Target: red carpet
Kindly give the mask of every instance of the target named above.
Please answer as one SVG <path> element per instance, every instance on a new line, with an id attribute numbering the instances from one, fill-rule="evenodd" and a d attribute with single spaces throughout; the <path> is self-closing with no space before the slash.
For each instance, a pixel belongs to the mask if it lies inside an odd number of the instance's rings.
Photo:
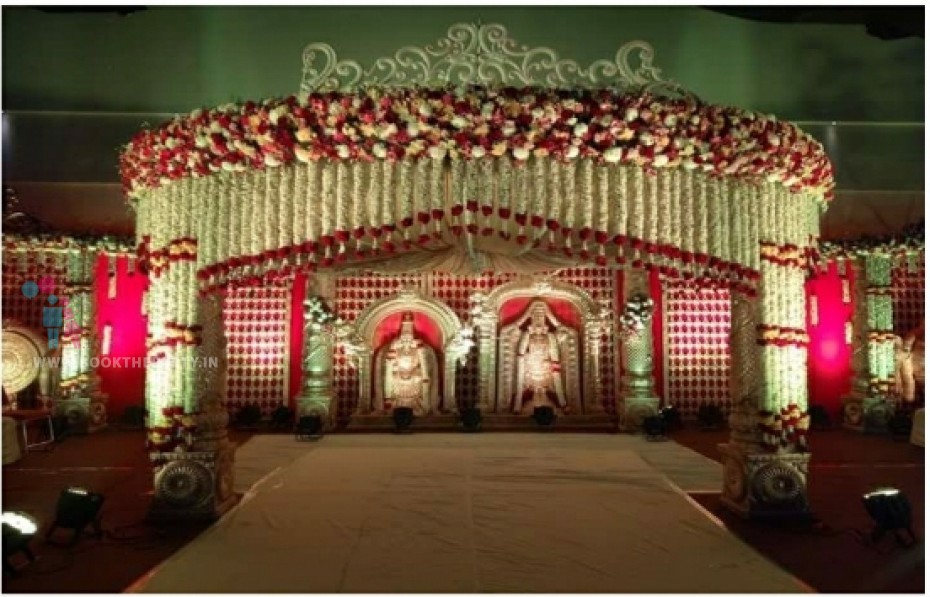
<path id="1" fill-rule="evenodd" d="M 884 436 L 865 435 L 841 430 L 812 433 L 811 441 L 812 455 L 809 491 L 812 511 L 822 524 L 819 529 L 799 528 L 773 523 L 748 522 L 723 509 L 716 494 L 692 495 L 700 504 L 719 518 L 743 540 L 817 590 L 823 592 L 924 592 L 924 449 Z M 873 488 L 889 486 L 898 488 L 906 494 L 912 504 L 915 532 L 921 542 L 911 550 L 897 548 L 889 536 L 878 548 L 862 545 L 855 531 L 869 532 L 872 524 L 861 502 L 861 496 Z M 705 432 L 686 430 L 673 434 L 675 440 L 709 457 L 720 460 L 716 445 L 727 441 L 729 432 Z"/>

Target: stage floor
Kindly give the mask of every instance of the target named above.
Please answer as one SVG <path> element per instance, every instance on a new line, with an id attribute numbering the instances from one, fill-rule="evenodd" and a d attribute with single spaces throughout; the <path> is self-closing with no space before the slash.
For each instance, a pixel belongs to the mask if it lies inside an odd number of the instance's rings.
<path id="1" fill-rule="evenodd" d="M 331 435 L 316 443 L 299 443 L 287 436 L 255 436 L 238 451 L 237 486 L 248 491 L 239 506 L 131 589 L 144 592 L 793 592 L 806 590 L 801 583 L 743 543 L 692 503 L 684 492 L 719 491 L 720 465 L 673 442 L 646 442 L 641 436 L 537 433 L 521 434 Z"/>

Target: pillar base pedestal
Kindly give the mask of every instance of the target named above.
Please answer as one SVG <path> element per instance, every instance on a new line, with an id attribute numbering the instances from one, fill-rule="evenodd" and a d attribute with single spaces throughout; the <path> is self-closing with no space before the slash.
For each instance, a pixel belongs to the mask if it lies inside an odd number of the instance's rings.
<path id="1" fill-rule="evenodd" d="M 313 389 L 305 386 L 304 393 L 297 397 L 296 402 L 297 417 L 312 415 L 318 415 L 323 417 L 325 428 L 328 432 L 335 424 L 335 402 L 330 388 L 320 391 L 306 391 Z"/>
<path id="2" fill-rule="evenodd" d="M 652 396 L 648 395 L 642 396 L 628 396 L 617 401 L 616 408 L 618 430 L 629 432 L 637 432 L 642 430 L 643 421 L 646 417 L 657 415 L 660 401 L 657 396 Z"/>
<path id="3" fill-rule="evenodd" d="M 55 416 L 65 416 L 68 421 L 68 432 L 78 434 L 88 434 L 103 430 L 108 427 L 106 404 L 106 396 L 102 395 L 87 396 L 82 395 L 55 400 L 54 410 Z"/>
<path id="4" fill-rule="evenodd" d="M 235 447 L 228 443 L 215 452 L 191 452 L 151 453 L 150 458 L 154 468 L 154 494 L 148 517 L 155 521 L 193 520 L 212 521 L 226 513 L 237 501 L 233 490 L 234 484 L 233 468 Z"/>
<path id="5" fill-rule="evenodd" d="M 731 443 L 717 445 L 723 456 L 724 478 L 721 500 L 726 508 L 747 519 L 766 518 L 778 518 L 800 520 L 811 518 L 807 493 L 807 482 L 810 453 L 782 453 L 752 452 L 743 446 Z"/>
<path id="6" fill-rule="evenodd" d="M 884 396 L 863 396 L 853 395 L 846 398 L 843 407 L 843 427 L 850 430 L 868 433 L 884 434 L 888 432 L 888 424 L 895 411 L 895 403 Z"/>

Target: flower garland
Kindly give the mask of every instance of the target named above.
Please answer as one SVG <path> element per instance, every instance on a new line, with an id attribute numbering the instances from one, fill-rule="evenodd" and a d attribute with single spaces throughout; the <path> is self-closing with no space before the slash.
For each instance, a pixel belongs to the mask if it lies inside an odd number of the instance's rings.
<path id="1" fill-rule="evenodd" d="M 619 323 L 623 334 L 627 336 L 631 336 L 642 332 L 645 328 L 649 319 L 652 317 L 654 309 L 654 301 L 649 297 L 643 294 L 637 294 L 629 299 L 626 303 L 625 308 L 620 318 Z"/>
<path id="2" fill-rule="evenodd" d="M 4 234 L 3 241 L 5 250 L 18 251 L 29 250 L 44 251 L 79 252 L 83 250 L 111 255 L 118 255 L 133 254 L 135 250 L 135 244 L 131 238 L 107 235 L 99 236 L 83 235 L 39 234 L 26 236 L 15 234 Z"/>
<path id="3" fill-rule="evenodd" d="M 878 255 L 895 255 L 920 253 L 925 250 L 925 222 L 923 219 L 906 227 L 899 234 L 882 236 L 865 236 L 857 239 L 844 241 L 821 241 L 818 251 L 814 258 L 822 263 L 833 260 L 844 259 L 850 259 L 857 256 Z"/>
<path id="4" fill-rule="evenodd" d="M 777 182 L 795 191 L 808 191 L 830 199 L 834 185 L 832 167 L 821 144 L 795 126 L 752 111 L 656 97 L 649 94 L 623 94 L 609 90 L 553 90 L 471 87 L 448 89 L 369 89 L 355 93 L 314 94 L 227 105 L 179 116 L 157 128 L 138 133 L 120 155 L 120 169 L 124 190 L 131 197 L 178 179 L 277 167 L 294 162 L 341 161 L 468 160 L 508 156 L 519 164 L 531 156 L 569 163 L 580 157 L 593 159 L 598 163 L 635 165 L 647 170 L 678 168 L 763 182 Z"/>
<path id="5" fill-rule="evenodd" d="M 159 452 L 171 452 L 188 451 L 193 442 L 197 427 L 194 413 L 185 413 L 184 408 L 180 406 L 164 407 L 161 411 L 165 424 L 150 427 L 147 440 L 149 449 Z"/>
<path id="6" fill-rule="evenodd" d="M 810 424 L 810 414 L 802 411 L 798 404 L 789 404 L 778 412 L 762 411 L 758 413 L 758 427 L 762 435 L 762 443 L 769 450 L 775 452 L 793 450 L 801 452 L 808 451 L 807 435 Z"/>
<path id="7" fill-rule="evenodd" d="M 321 330 L 327 326 L 332 325 L 338 326 L 343 322 L 328 307 L 321 297 L 314 296 L 304 301 L 305 309 L 305 323 L 317 330 Z"/>

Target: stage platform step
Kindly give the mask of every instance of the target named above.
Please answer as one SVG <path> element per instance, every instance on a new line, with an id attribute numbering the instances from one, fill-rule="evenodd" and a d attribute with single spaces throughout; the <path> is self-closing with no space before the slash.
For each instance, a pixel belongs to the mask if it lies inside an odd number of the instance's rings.
<path id="1" fill-rule="evenodd" d="M 582 414 L 558 415 L 550 427 L 554 430 L 569 431 L 612 431 L 617 428 L 613 417 L 607 414 L 598 414 Z M 538 430 L 538 425 L 530 415 L 521 415 L 494 413 L 483 414 L 481 429 L 489 431 Z M 393 431 L 394 425 L 391 416 L 383 414 L 373 414 L 369 415 L 353 415 L 343 430 L 348 431 Z M 411 431 L 445 431 L 456 430 L 461 427 L 458 417 L 451 415 L 431 415 L 415 418 L 411 426 Z"/>

